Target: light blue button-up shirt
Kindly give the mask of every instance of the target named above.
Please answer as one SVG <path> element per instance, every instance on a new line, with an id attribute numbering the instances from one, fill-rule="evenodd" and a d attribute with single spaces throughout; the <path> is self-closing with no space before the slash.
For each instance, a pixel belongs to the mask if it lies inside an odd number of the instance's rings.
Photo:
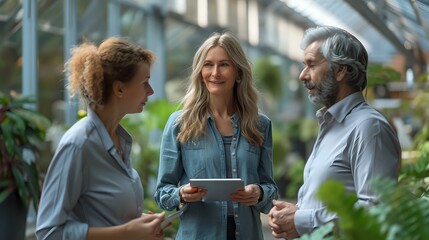
<path id="1" fill-rule="evenodd" d="M 226 178 L 226 170 L 225 151 L 222 137 L 215 125 L 214 119 L 209 115 L 207 121 L 206 134 L 182 145 L 177 139 L 179 128 L 176 120 L 181 111 L 172 114 L 169 119 L 164 130 L 161 148 L 159 172 L 155 197 L 157 203 L 162 209 L 172 210 L 180 205 L 179 190 L 180 186 L 188 183 L 190 178 Z M 272 156 L 272 133 L 271 122 L 265 115 L 260 115 L 260 130 L 263 134 L 264 141 L 261 147 L 250 144 L 240 133 L 240 121 L 237 113 L 230 117 L 233 125 L 233 135 L 230 149 L 231 155 L 231 162 L 232 178 L 242 178 L 246 184 L 259 184 L 262 188 L 264 193 L 262 201 L 250 207 L 233 202 L 233 206 L 236 228 L 236 239 L 250 239 L 254 240 L 263 239 L 260 217 L 261 212 L 268 213 L 272 206 L 272 200 L 277 198 L 277 188 L 273 179 Z M 188 208 L 180 218 L 180 225 L 176 238 L 186 240 L 211 240 L 226 239 L 227 233 L 227 218 L 228 210 L 226 201 L 219 201 L 215 202 L 190 202 Z"/>
<path id="2" fill-rule="evenodd" d="M 89 109 L 87 117 L 74 124 L 65 134 L 60 141 L 45 178 L 40 204 L 38 211 L 36 232 L 38 239 L 60 239 L 81 240 L 86 239 L 88 227 L 104 227 L 120 225 L 142 215 L 143 190 L 139 176 L 135 170 L 131 167 L 130 156 L 132 141 L 131 136 L 120 125 L 117 130 L 124 150 L 123 159 L 115 147 L 104 125 L 95 113 Z"/>
<path id="3" fill-rule="evenodd" d="M 397 179 L 400 165 L 401 151 L 397 136 L 387 121 L 381 114 L 366 103 L 361 92 L 357 92 L 345 98 L 328 109 L 322 108 L 316 114 L 320 127 L 320 131 L 312 152 L 306 164 L 304 171 L 304 183 L 299 192 L 297 205 L 299 209 L 295 214 L 295 226 L 301 235 L 312 231 L 316 228 L 336 218 L 334 214 L 328 212 L 325 205 L 319 201 L 316 195 L 319 188 L 326 180 L 331 179 L 344 183 L 347 190 L 355 192 L 358 198 L 358 204 L 369 205 L 376 200 L 377 195 L 371 187 L 371 180 L 378 177 Z"/>

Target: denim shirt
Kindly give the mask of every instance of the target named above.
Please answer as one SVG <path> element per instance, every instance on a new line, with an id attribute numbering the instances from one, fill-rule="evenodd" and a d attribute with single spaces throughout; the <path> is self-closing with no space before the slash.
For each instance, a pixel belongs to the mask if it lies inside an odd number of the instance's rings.
<path id="1" fill-rule="evenodd" d="M 155 199 L 157 203 L 164 210 L 174 210 L 180 203 L 179 191 L 180 187 L 189 183 L 189 178 L 226 178 L 225 150 L 222 137 L 215 125 L 214 119 L 208 114 L 207 120 L 206 133 L 195 140 L 191 140 L 182 144 L 176 139 L 180 128 L 176 120 L 182 111 L 177 111 L 170 116 L 163 133 L 160 156 L 160 162 Z M 247 206 L 233 202 L 233 208 L 236 227 L 236 239 L 263 239 L 260 217 L 260 213 L 268 213 L 272 206 L 272 200 L 277 198 L 277 188 L 273 178 L 272 153 L 272 134 L 271 121 L 264 115 L 259 116 L 260 124 L 259 128 L 265 138 L 261 147 L 250 144 L 241 134 L 240 127 L 240 120 L 238 114 L 234 114 L 231 118 L 233 126 L 233 136 L 230 150 L 231 156 L 232 178 L 242 178 L 246 185 L 253 184 L 259 184 L 263 190 L 263 199 L 254 206 Z M 200 240 L 207 239 L 226 239 L 227 223 L 227 201 L 205 202 L 190 202 L 187 209 L 180 218 L 180 226 L 175 239 L 196 239 Z"/>

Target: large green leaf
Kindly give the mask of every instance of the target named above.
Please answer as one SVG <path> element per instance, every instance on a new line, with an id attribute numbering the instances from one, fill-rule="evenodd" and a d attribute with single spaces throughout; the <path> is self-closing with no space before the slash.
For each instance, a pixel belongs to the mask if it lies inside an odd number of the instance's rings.
<path id="1" fill-rule="evenodd" d="M 0 180 L 0 189 L 6 188 L 14 184 L 13 183 L 11 180 L 5 179 L 4 180 Z"/>
<path id="2" fill-rule="evenodd" d="M 282 89 L 283 89 L 282 85 L 281 70 L 279 65 L 274 63 L 274 62 L 271 58 L 267 56 L 256 60 L 253 71 L 254 73 L 256 84 L 261 88 L 265 90 L 269 93 L 275 98 L 279 98 L 282 94 Z"/>
<path id="3" fill-rule="evenodd" d="M 8 189 L 4 189 L 1 191 L 0 192 L 0 203 L 4 201 L 13 191 L 15 189 L 9 188 Z"/>
<path id="4" fill-rule="evenodd" d="M 9 105 L 11 101 L 9 97 L 2 92 L 0 90 L 0 106 L 5 105 Z"/>
<path id="5" fill-rule="evenodd" d="M 19 115 L 16 114 L 10 111 L 8 111 L 7 113 L 6 111 L 6 116 L 11 119 L 11 121 L 17 130 L 19 136 L 25 136 L 25 123 L 24 119 L 20 118 Z"/>
<path id="6" fill-rule="evenodd" d="M 336 238 L 331 234 L 334 232 L 335 224 L 332 222 L 328 222 L 330 223 L 325 224 L 314 231 L 310 234 L 306 234 L 300 237 L 299 239 L 302 240 L 332 240 Z"/>
<path id="7" fill-rule="evenodd" d="M 2 137 L 4 141 L 7 153 L 11 157 L 15 155 L 16 151 L 16 146 L 14 137 L 13 132 L 13 126 L 11 123 L 10 119 L 5 119 L 2 123 L 1 125 Z"/>
<path id="8" fill-rule="evenodd" d="M 373 86 L 379 84 L 386 84 L 389 82 L 396 81 L 400 81 L 401 79 L 401 74 L 397 71 L 392 68 L 391 67 L 380 64 L 372 64 L 370 65 L 369 65 L 367 70 L 368 74 L 367 73 L 368 81 L 368 86 Z"/>
<path id="9" fill-rule="evenodd" d="M 39 172 L 35 163 L 30 163 L 32 164 L 25 164 L 27 169 L 28 177 L 28 188 L 31 195 L 31 199 L 33 200 L 34 209 L 38 209 L 38 205 L 40 192 L 39 177 L 38 171 Z"/>
<path id="10" fill-rule="evenodd" d="M 13 109 L 11 110 L 26 121 L 29 127 L 34 128 L 35 130 L 44 132 L 45 131 L 49 128 L 50 124 L 50 123 L 49 119 L 48 119 L 42 115 L 30 110 L 18 108 L 19 109 Z"/>
<path id="11" fill-rule="evenodd" d="M 40 193 L 40 186 L 39 173 L 37 167 L 37 161 L 33 162 L 27 162 L 24 158 L 22 149 L 26 148 L 32 151 L 37 151 L 37 142 L 43 141 L 47 130 L 50 125 L 50 120 L 43 115 L 27 107 L 36 102 L 33 97 L 22 97 L 12 93 L 11 96 L 7 96 L 0 91 L 0 107 L 2 110 L 0 145 L 2 152 L 1 159 L 1 174 L 0 189 L 3 189 L 0 193 L 0 204 L 9 195 L 11 190 L 17 189 L 20 198 L 26 207 L 28 207 L 29 201 L 33 198 L 33 203 L 36 210 Z"/>
<path id="12" fill-rule="evenodd" d="M 16 167 L 12 167 L 12 170 L 13 174 L 16 184 L 19 196 L 24 204 L 24 206 L 28 206 L 30 198 L 30 193 L 29 193 L 27 188 L 26 187 L 26 183 L 23 175 L 21 171 L 21 170 Z"/>
<path id="13" fill-rule="evenodd" d="M 373 239 L 385 239 L 386 234 L 380 231 L 381 227 L 376 217 L 372 216 L 366 208 L 357 206 L 356 207 L 357 197 L 354 192 L 347 192 L 343 184 L 332 180 L 330 180 L 321 185 L 317 195 L 326 205 L 328 210 L 337 214 L 339 221 L 339 233 L 341 238 L 350 240 Z"/>
<path id="14" fill-rule="evenodd" d="M 166 100 L 160 99 L 154 101 L 147 105 L 145 111 L 142 113 L 146 113 L 144 117 L 148 118 L 147 121 L 154 121 L 150 124 L 153 128 L 162 129 L 163 129 L 168 119 L 172 112 L 178 110 L 180 105 L 177 103 L 171 103 Z"/>
<path id="15" fill-rule="evenodd" d="M 381 193 L 380 204 L 371 209 L 371 213 L 378 218 L 381 224 L 381 229 L 387 232 L 387 240 L 402 239 L 412 239 L 421 240 L 426 239 L 429 234 L 429 228 L 426 227 L 429 225 L 429 201 L 424 198 L 418 198 L 409 192 L 409 186 L 401 185 L 389 180 L 380 180 L 374 183 L 377 191 Z"/>

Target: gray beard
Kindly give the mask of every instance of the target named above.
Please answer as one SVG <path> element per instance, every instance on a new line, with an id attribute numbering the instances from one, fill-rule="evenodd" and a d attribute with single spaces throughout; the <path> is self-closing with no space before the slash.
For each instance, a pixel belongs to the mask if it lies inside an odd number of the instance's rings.
<path id="1" fill-rule="evenodd" d="M 338 95 L 338 85 L 334 77 L 333 71 L 331 69 L 330 71 L 326 73 L 325 78 L 318 85 L 314 85 L 308 82 L 305 82 L 305 85 L 313 85 L 315 88 L 315 94 L 309 94 L 308 97 L 310 101 L 314 104 L 321 104 L 325 106 L 332 106 L 335 102 Z"/>

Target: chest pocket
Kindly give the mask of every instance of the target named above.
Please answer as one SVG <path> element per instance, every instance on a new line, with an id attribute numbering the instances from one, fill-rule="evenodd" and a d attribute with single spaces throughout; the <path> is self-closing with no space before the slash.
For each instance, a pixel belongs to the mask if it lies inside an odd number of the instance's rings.
<path id="1" fill-rule="evenodd" d="M 184 150 L 200 150 L 205 148 L 205 143 L 204 141 L 196 140 L 191 140 L 187 142 L 182 146 Z"/>
<path id="2" fill-rule="evenodd" d="M 246 140 L 246 150 L 251 153 L 258 155 L 260 154 L 260 147 L 258 147 L 249 143 Z"/>
<path id="3" fill-rule="evenodd" d="M 246 176 L 249 174 L 253 174 L 258 172 L 258 166 L 259 168 L 261 150 L 260 148 L 245 141 L 240 149 L 240 146 L 238 149 L 237 158 L 237 162 L 239 170 L 241 176 Z"/>
<path id="4" fill-rule="evenodd" d="M 206 166 L 207 157 L 206 150 L 206 142 L 199 140 L 191 140 L 182 145 L 182 160 L 184 169 L 186 173 L 189 178 L 206 178 L 206 170 L 205 172 Z"/>

